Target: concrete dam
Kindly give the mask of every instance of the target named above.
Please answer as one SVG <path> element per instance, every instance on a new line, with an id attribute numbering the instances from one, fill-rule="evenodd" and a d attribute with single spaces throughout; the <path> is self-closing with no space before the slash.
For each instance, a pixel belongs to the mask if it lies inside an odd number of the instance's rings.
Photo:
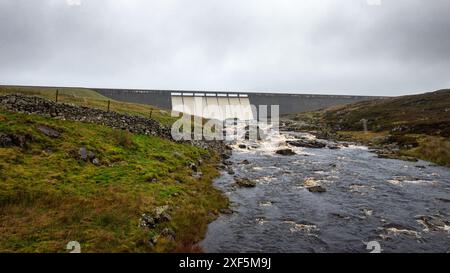
<path id="1" fill-rule="evenodd" d="M 243 120 L 255 119 L 266 109 L 269 117 L 274 109 L 273 105 L 279 106 L 278 110 L 280 115 L 294 113 L 316 110 L 332 106 L 347 104 L 360 101 L 374 99 L 379 97 L 366 96 L 326 95 L 304 94 L 266 93 L 225 92 L 209 91 L 153 90 L 102 89 L 101 89 L 94 89 L 99 93 L 112 99 L 129 102 L 153 105 L 163 109 L 186 113 L 207 118 L 212 118 L 222 120 L 236 118 Z"/>

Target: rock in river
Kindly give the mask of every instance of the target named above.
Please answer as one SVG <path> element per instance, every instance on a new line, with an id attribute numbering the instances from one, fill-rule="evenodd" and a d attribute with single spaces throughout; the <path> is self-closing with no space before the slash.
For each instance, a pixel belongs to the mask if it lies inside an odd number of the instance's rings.
<path id="1" fill-rule="evenodd" d="M 251 188 L 249 187 L 254 187 L 256 186 L 256 182 L 254 181 L 249 180 L 251 179 L 245 178 L 235 178 L 235 180 L 236 184 L 240 187 L 246 187 Z"/>
<path id="2" fill-rule="evenodd" d="M 321 193 L 326 192 L 326 189 L 323 187 L 319 185 L 318 186 L 308 187 L 307 190 L 313 193 Z"/>
<path id="3" fill-rule="evenodd" d="M 300 139 L 301 140 L 291 141 L 287 141 L 287 145 L 288 144 L 295 147 L 314 148 L 323 148 L 327 146 L 325 143 L 321 142 L 320 142 L 316 140 Z"/>
<path id="4" fill-rule="evenodd" d="M 276 153 L 277 154 L 287 156 L 295 155 L 296 153 L 291 149 L 279 149 L 281 150 L 277 150 Z"/>
<path id="5" fill-rule="evenodd" d="M 319 185 L 315 179 L 311 178 L 306 178 L 308 179 L 305 179 L 304 183 L 303 183 L 307 190 L 313 193 L 321 193 L 326 192 L 326 190 L 323 186 Z"/>

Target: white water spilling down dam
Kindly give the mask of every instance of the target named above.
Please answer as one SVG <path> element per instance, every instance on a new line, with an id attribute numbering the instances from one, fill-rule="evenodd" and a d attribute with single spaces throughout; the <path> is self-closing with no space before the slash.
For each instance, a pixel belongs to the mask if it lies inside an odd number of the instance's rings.
<path id="1" fill-rule="evenodd" d="M 250 120 L 254 120 L 254 113 L 247 94 L 237 94 L 215 93 L 171 93 L 172 111 L 188 114 L 210 119 L 224 120 L 229 119 Z"/>

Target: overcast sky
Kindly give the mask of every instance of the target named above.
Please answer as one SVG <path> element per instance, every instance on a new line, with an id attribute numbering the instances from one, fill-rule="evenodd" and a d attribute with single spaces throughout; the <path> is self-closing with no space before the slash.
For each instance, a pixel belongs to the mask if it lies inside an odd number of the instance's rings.
<path id="1" fill-rule="evenodd" d="M 428 91 L 450 87 L 450 0 L 159 0 L 0 0 L 0 84 L 44 85 L 157 89 L 256 91 L 306 93 L 385 95 L 396 95 Z"/>

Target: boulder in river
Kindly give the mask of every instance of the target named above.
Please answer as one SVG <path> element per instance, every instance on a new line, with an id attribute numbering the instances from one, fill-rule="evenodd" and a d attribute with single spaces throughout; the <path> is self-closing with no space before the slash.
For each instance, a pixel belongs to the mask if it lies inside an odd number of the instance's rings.
<path id="1" fill-rule="evenodd" d="M 248 165 L 251 163 L 249 161 L 245 159 L 246 160 L 244 160 L 241 162 L 239 163 L 243 165 Z"/>
<path id="2" fill-rule="evenodd" d="M 313 178 L 308 178 L 306 179 L 305 179 L 303 183 L 305 187 L 311 187 L 316 186 L 318 185 L 316 180 Z"/>
<path id="3" fill-rule="evenodd" d="M 227 173 L 230 175 L 234 175 L 235 173 L 235 172 L 232 168 L 228 168 Z"/>
<path id="4" fill-rule="evenodd" d="M 276 153 L 277 154 L 287 156 L 291 156 L 297 154 L 291 149 L 279 149 L 281 150 L 277 150 Z"/>
<path id="5" fill-rule="evenodd" d="M 416 217 L 416 220 L 426 228 L 426 229 L 434 231 L 449 231 L 450 221 L 444 220 L 442 216 L 436 215 L 431 216 L 425 215 L 421 215 Z"/>
<path id="6" fill-rule="evenodd" d="M 309 191 L 315 193 L 321 193 L 326 192 L 326 188 L 318 184 L 316 180 L 313 178 L 307 178 L 306 180 L 305 178 L 304 184 L 305 188 Z"/>
<path id="7" fill-rule="evenodd" d="M 327 144 L 327 148 L 331 150 L 336 150 L 341 148 L 336 144 Z"/>
<path id="8" fill-rule="evenodd" d="M 219 212 L 222 214 L 228 215 L 233 214 L 233 210 L 229 208 L 222 208 L 224 209 L 220 209 Z"/>
<path id="9" fill-rule="evenodd" d="M 247 178 L 235 178 L 235 180 L 236 184 L 240 187 L 245 187 L 249 188 L 254 187 L 256 186 L 256 182 L 251 180 Z"/>
<path id="10" fill-rule="evenodd" d="M 317 185 L 318 186 L 308 187 L 307 190 L 313 193 L 321 193 L 326 192 L 326 190 L 323 186 Z"/>
<path id="11" fill-rule="evenodd" d="M 302 139 L 298 139 L 300 140 L 290 141 L 285 142 L 290 145 L 295 147 L 314 148 L 324 148 L 327 146 L 326 143 L 320 142 L 316 140 Z"/>

